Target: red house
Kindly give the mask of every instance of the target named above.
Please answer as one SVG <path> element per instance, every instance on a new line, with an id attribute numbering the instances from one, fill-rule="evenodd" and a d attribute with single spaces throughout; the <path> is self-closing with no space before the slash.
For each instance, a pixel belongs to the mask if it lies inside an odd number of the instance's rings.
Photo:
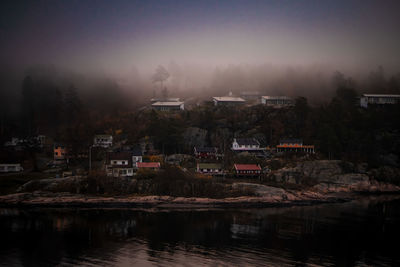
<path id="1" fill-rule="evenodd" d="M 137 165 L 138 169 L 144 169 L 159 170 L 160 168 L 160 162 L 137 162 Z"/>
<path id="2" fill-rule="evenodd" d="M 213 158 L 211 159 L 216 159 L 218 158 L 217 153 L 217 148 L 215 147 L 194 147 L 194 154 L 196 158 L 203 158 L 208 159 Z"/>
<path id="3" fill-rule="evenodd" d="M 234 164 L 234 166 L 235 172 L 237 176 L 259 176 L 261 173 L 261 167 L 257 164 Z"/>

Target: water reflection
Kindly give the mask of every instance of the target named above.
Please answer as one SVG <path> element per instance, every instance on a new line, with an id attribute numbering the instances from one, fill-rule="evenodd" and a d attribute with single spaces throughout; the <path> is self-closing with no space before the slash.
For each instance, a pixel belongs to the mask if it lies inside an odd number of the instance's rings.
<path id="1" fill-rule="evenodd" d="M 383 200 L 373 198 L 347 203 L 297 207 L 238 210 L 183 210 L 179 211 L 151 210 L 129 210 L 35 209 L 26 210 L 8 209 L 0 209 L 0 264 L 7 266 L 20 265 L 31 266 L 84 264 L 89 265 L 148 266 L 181 265 L 186 266 L 211 265 L 236 266 L 240 265 L 297 266 L 321 265 L 346 266 L 392 266 L 400 264 L 400 258 L 396 244 L 400 237 L 398 226 L 400 221 L 400 199 Z"/>

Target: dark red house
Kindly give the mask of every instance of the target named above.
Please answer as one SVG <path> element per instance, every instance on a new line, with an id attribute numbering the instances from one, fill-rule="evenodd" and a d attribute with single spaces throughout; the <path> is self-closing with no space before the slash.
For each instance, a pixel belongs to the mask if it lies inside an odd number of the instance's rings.
<path id="1" fill-rule="evenodd" d="M 217 152 L 217 148 L 215 147 L 194 147 L 194 154 L 196 158 L 205 159 L 217 159 L 218 157 Z"/>
<path id="2" fill-rule="evenodd" d="M 237 176 L 259 176 L 261 173 L 261 167 L 257 164 L 234 164 L 234 169 Z"/>

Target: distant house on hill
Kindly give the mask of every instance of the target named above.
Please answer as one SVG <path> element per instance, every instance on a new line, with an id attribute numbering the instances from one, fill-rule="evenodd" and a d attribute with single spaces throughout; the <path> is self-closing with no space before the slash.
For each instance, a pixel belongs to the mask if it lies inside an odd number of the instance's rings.
<path id="1" fill-rule="evenodd" d="M 234 138 L 232 144 L 232 150 L 235 152 L 239 152 L 258 153 L 263 153 L 265 149 L 261 148 L 260 149 L 260 145 L 259 141 L 254 138 Z"/>
<path id="2" fill-rule="evenodd" d="M 143 155 L 142 150 L 140 145 L 125 145 L 116 151 L 121 152 L 130 153 L 132 158 L 132 164 L 133 168 L 137 168 L 137 164 L 138 162 L 142 162 L 143 158 Z"/>
<path id="3" fill-rule="evenodd" d="M 223 173 L 222 165 L 217 163 L 197 163 L 197 167 L 196 171 L 199 173 L 210 175 L 222 175 Z"/>
<path id="4" fill-rule="evenodd" d="M 132 157 L 131 153 L 127 152 L 109 152 L 108 154 L 107 152 L 106 166 L 106 170 L 107 176 L 118 177 L 120 177 L 133 176 L 133 172 Z"/>
<path id="5" fill-rule="evenodd" d="M 245 101 L 243 98 L 239 97 L 228 96 L 224 96 L 222 97 L 213 97 L 213 101 L 215 106 L 232 106 L 241 105 L 245 103 Z"/>
<path id="6" fill-rule="evenodd" d="M 55 143 L 53 147 L 54 155 L 54 161 L 58 163 L 65 162 L 63 161 L 68 161 L 68 151 L 65 145 L 59 143 Z"/>
<path id="7" fill-rule="evenodd" d="M 109 135 L 104 134 L 100 135 L 95 135 L 93 142 L 93 146 L 96 147 L 101 147 L 106 148 L 111 147 L 113 143 L 113 139 L 112 135 Z"/>
<path id="8" fill-rule="evenodd" d="M 19 172 L 23 171 L 23 167 L 18 163 L 11 163 L 9 164 L 0 164 L 0 173 Z"/>
<path id="9" fill-rule="evenodd" d="M 217 148 L 215 147 L 194 147 L 194 154 L 196 158 L 204 159 L 207 158 L 212 158 L 216 159 L 218 158 L 217 153 Z"/>
<path id="10" fill-rule="evenodd" d="M 176 101 L 159 101 L 157 102 L 156 102 L 151 105 L 153 109 L 161 111 L 175 111 L 184 110 L 184 102 Z"/>
<path id="11" fill-rule="evenodd" d="M 293 99 L 287 96 L 262 96 L 261 101 L 261 103 L 265 105 L 270 107 L 279 108 L 293 106 L 295 103 Z"/>
<path id="12" fill-rule="evenodd" d="M 364 108 L 368 108 L 368 105 L 384 105 L 400 103 L 400 95 L 386 94 L 363 94 L 360 98 L 360 106 Z"/>
<path id="13" fill-rule="evenodd" d="M 237 176 L 259 176 L 261 173 L 261 167 L 257 164 L 234 164 L 234 169 Z"/>
<path id="14" fill-rule="evenodd" d="M 138 162 L 137 165 L 138 169 L 146 169 L 155 170 L 155 171 L 160 169 L 161 167 L 160 162 Z"/>
<path id="15" fill-rule="evenodd" d="M 303 141 L 300 139 L 281 139 L 280 142 L 280 144 L 276 146 L 277 153 L 278 152 L 300 152 L 311 153 L 315 153 L 315 150 L 314 145 L 303 145 Z"/>

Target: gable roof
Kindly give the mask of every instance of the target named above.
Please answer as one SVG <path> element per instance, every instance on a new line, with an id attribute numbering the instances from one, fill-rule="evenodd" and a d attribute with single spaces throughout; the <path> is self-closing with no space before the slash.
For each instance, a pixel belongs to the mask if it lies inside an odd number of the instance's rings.
<path id="1" fill-rule="evenodd" d="M 225 96 L 223 97 L 213 97 L 213 99 L 219 102 L 245 102 L 245 100 L 244 99 L 240 97 Z"/>
<path id="2" fill-rule="evenodd" d="M 166 106 L 171 107 L 180 106 L 185 103 L 184 102 L 174 101 L 167 101 L 165 102 L 160 101 L 153 103 L 152 106 Z"/>
<path id="3" fill-rule="evenodd" d="M 138 162 L 137 165 L 138 168 L 160 168 L 160 162 Z"/>
<path id="4" fill-rule="evenodd" d="M 254 138 L 235 138 L 237 139 L 233 139 L 240 145 L 249 146 L 256 145 L 260 145 L 260 143 Z"/>
<path id="5" fill-rule="evenodd" d="M 261 167 L 259 165 L 255 164 L 234 164 L 234 167 L 236 171 L 244 171 L 248 170 L 255 171 L 261 170 Z"/>

